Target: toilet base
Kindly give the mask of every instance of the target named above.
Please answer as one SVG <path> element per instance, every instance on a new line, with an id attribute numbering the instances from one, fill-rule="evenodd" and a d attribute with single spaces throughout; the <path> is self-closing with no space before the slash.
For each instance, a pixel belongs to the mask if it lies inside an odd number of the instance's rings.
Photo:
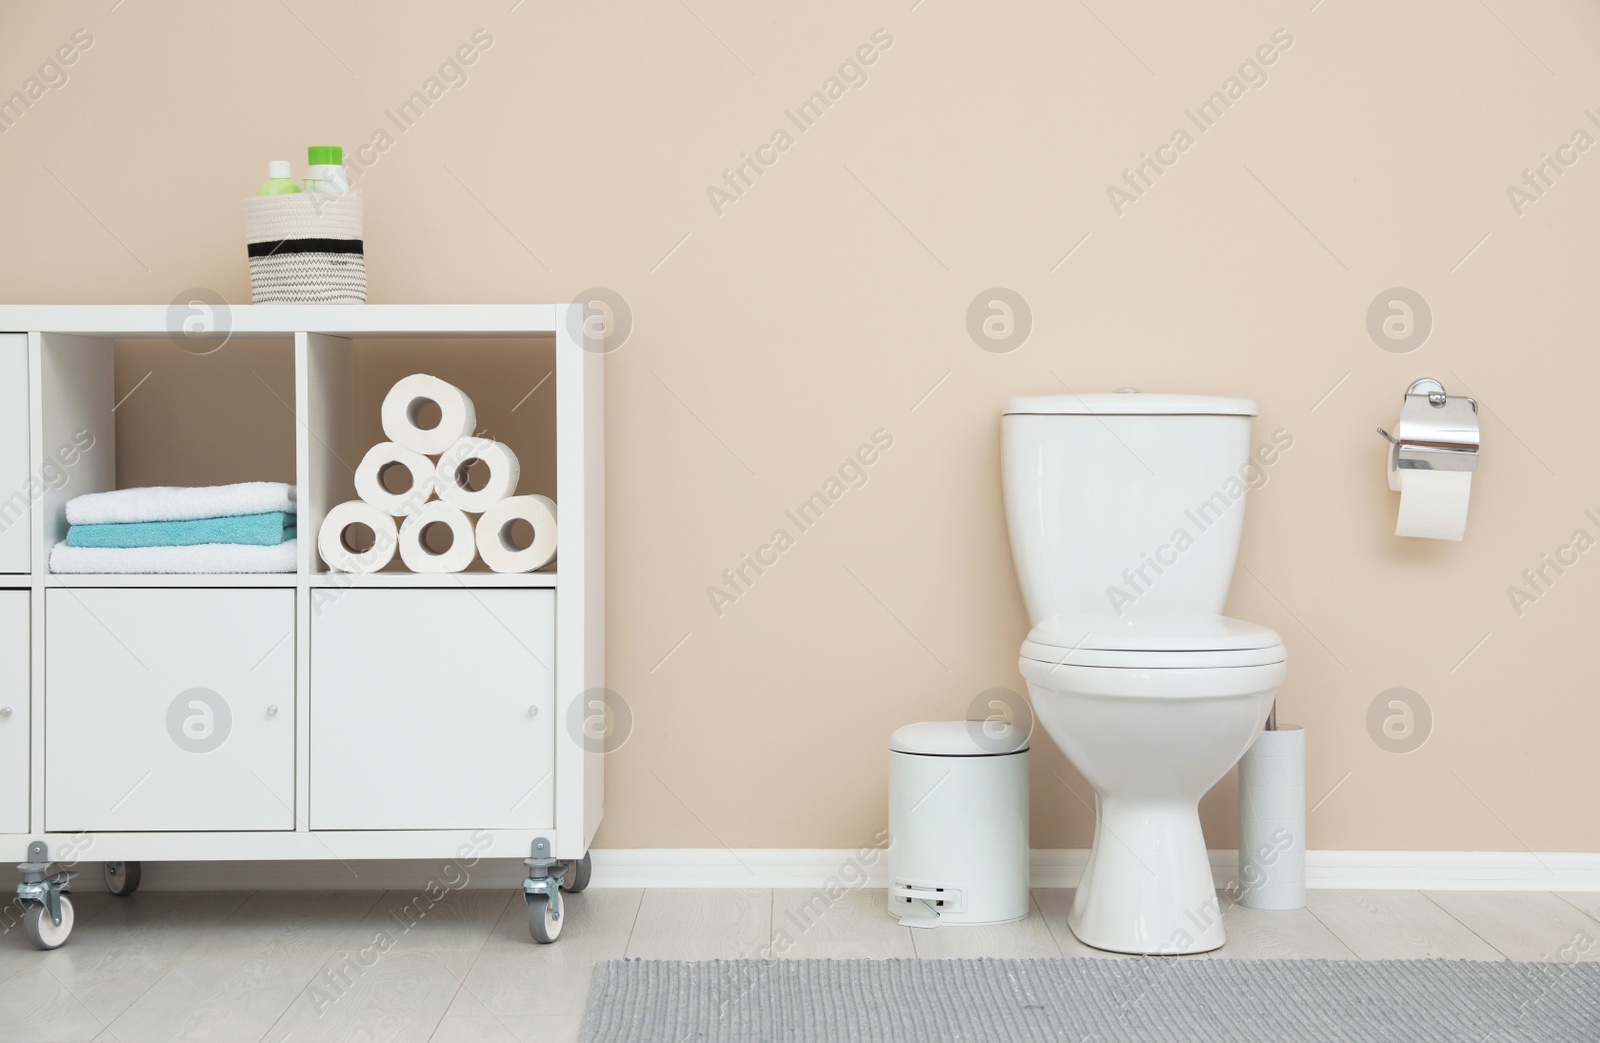
<path id="1" fill-rule="evenodd" d="M 1221 911 L 1198 814 L 1198 802 L 1105 798 L 1099 799 L 1094 843 L 1068 917 L 1068 925 L 1076 937 L 1090 947 L 1115 952 L 1152 955 L 1177 955 L 1215 950 L 1225 943 Z"/>

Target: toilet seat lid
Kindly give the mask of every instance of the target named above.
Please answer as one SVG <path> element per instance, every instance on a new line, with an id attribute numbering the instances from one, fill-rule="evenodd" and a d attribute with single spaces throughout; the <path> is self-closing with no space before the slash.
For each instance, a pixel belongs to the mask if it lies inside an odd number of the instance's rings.
<path id="1" fill-rule="evenodd" d="M 1068 665 L 1164 666 L 1169 655 L 1173 666 L 1250 666 L 1282 661 L 1286 656 L 1280 636 L 1269 628 L 1219 615 L 1178 614 L 1117 617 L 1086 614 L 1062 614 L 1049 618 L 1031 630 L 1021 652 L 1025 658 Z"/>

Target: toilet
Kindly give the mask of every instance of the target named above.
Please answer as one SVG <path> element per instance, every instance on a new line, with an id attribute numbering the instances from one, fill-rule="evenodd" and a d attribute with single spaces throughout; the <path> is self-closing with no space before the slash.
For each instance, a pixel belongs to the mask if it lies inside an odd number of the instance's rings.
<path id="1" fill-rule="evenodd" d="M 1238 552 L 1247 490 L 1265 473 L 1251 455 L 1250 430 L 1255 404 L 1245 399 L 1126 392 L 1012 398 L 1002 419 L 1004 495 L 1014 563 L 1032 627 L 1021 648 L 1019 668 L 1028 685 L 1036 719 L 1096 792 L 1094 842 L 1067 921 L 1077 938 L 1096 949 L 1139 954 L 1181 954 L 1216 950 L 1226 940 L 1197 808 L 1200 799 L 1241 757 L 1262 729 L 1286 669 L 1286 650 L 1273 630 L 1221 615 Z"/>

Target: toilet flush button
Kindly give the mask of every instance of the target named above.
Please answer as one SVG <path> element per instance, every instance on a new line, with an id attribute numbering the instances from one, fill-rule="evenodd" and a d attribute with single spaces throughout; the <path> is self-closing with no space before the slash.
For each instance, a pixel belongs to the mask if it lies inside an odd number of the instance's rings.
<path id="1" fill-rule="evenodd" d="M 1125 387 L 1118 389 L 1116 393 L 1121 394 L 1136 394 L 1140 393 L 1139 389 L 1132 387 Z"/>

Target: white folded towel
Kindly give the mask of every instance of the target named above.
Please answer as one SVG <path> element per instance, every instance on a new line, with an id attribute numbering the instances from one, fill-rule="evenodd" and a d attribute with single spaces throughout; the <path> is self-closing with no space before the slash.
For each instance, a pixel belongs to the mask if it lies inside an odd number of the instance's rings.
<path id="1" fill-rule="evenodd" d="M 54 545 L 49 558 L 50 572 L 61 574 L 199 574 L 294 573 L 297 561 L 297 539 L 272 546 L 229 544 L 207 544 L 173 547 L 120 548 L 70 547 L 63 541 Z"/>
<path id="2" fill-rule="evenodd" d="M 208 487 L 145 487 L 84 494 L 68 501 L 65 510 L 69 525 L 191 520 L 279 512 L 295 512 L 295 487 L 288 483 L 248 482 L 239 484 Z"/>

